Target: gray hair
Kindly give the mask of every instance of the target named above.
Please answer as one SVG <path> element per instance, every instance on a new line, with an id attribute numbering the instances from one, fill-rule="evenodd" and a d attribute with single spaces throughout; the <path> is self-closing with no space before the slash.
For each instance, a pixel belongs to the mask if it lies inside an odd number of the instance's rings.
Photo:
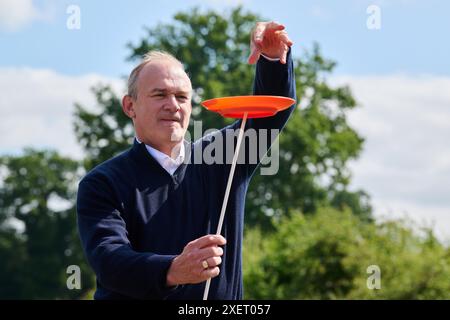
<path id="1" fill-rule="evenodd" d="M 140 64 L 135 67 L 130 74 L 128 80 L 128 95 L 132 97 L 133 99 L 137 99 L 138 94 L 137 89 L 137 83 L 139 75 L 144 66 L 149 63 L 154 61 L 161 60 L 167 60 L 172 61 L 178 63 L 184 71 L 184 65 L 176 58 L 168 52 L 156 50 L 152 50 L 145 54 Z"/>

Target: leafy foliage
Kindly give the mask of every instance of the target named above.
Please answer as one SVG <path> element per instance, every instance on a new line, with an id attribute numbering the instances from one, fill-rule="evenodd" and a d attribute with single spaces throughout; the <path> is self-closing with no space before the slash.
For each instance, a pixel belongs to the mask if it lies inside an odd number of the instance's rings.
<path id="1" fill-rule="evenodd" d="M 273 234 L 262 236 L 261 230 L 257 228 L 247 230 L 244 247 L 244 281 L 246 298 L 253 299 L 450 299 L 450 250 L 439 243 L 430 230 L 424 229 L 420 237 L 414 227 L 409 221 L 390 221 L 378 224 L 364 222 L 349 211 L 340 211 L 330 208 L 321 208 L 315 215 L 307 216 L 297 213 L 281 220 Z M 380 268 L 381 289 L 368 289 L 367 280 L 372 274 L 367 272 L 367 267 L 375 265 Z"/>
<path id="2" fill-rule="evenodd" d="M 0 171 L 2 175 L 2 182 L 0 186 L 0 262 L 0 281 L 1 285 L 0 296 L 2 298 L 62 298 L 76 297 L 84 292 L 68 290 L 66 284 L 67 275 L 66 270 L 69 265 L 78 265 L 82 270 L 83 282 L 87 289 L 92 286 L 92 274 L 85 264 L 76 229 L 76 220 L 74 204 L 76 182 L 79 176 L 77 170 L 79 166 L 77 162 L 60 156 L 55 152 L 26 149 L 23 156 L 0 158 Z"/>
<path id="3" fill-rule="evenodd" d="M 90 169 L 112 157 L 119 152 L 126 149 L 130 144 L 134 135 L 134 130 L 129 119 L 122 111 L 120 98 L 115 94 L 110 86 L 100 84 L 92 89 L 95 95 L 98 109 L 101 109 L 100 113 L 93 113 L 85 109 L 80 104 L 75 104 L 74 123 L 74 130 L 79 142 L 82 146 L 85 152 L 84 167 Z"/>

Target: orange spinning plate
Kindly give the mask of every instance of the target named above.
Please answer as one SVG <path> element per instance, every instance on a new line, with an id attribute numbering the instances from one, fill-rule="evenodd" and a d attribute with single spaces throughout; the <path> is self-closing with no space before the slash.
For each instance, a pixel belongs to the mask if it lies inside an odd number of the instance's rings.
<path id="1" fill-rule="evenodd" d="M 248 118 L 258 118 L 272 116 L 278 112 L 286 109 L 295 103 L 295 100 L 291 98 L 279 96 L 255 95 L 251 95 L 247 96 L 234 96 L 217 98 L 204 101 L 201 104 L 208 110 L 219 113 L 224 117 L 235 118 L 243 118 L 244 114 L 248 112 Z"/>

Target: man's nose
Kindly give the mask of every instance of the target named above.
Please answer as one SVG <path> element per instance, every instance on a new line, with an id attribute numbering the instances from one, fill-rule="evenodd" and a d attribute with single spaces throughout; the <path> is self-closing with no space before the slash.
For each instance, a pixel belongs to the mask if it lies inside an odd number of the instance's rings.
<path id="1" fill-rule="evenodd" d="M 164 104 L 165 109 L 166 109 L 172 112 L 177 112 L 180 108 L 180 107 L 175 95 L 168 95 L 165 105 Z"/>

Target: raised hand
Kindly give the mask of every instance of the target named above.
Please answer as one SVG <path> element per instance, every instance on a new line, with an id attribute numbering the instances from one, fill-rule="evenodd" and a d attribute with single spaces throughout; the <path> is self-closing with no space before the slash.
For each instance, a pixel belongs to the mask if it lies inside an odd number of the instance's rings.
<path id="1" fill-rule="evenodd" d="M 285 30 L 285 26 L 281 24 L 271 21 L 273 22 L 258 22 L 251 35 L 251 41 L 250 46 L 251 52 L 247 63 L 253 64 L 257 62 L 261 54 L 261 53 L 270 58 L 279 58 L 281 63 L 286 64 L 286 56 L 289 49 L 293 44 Z"/>

